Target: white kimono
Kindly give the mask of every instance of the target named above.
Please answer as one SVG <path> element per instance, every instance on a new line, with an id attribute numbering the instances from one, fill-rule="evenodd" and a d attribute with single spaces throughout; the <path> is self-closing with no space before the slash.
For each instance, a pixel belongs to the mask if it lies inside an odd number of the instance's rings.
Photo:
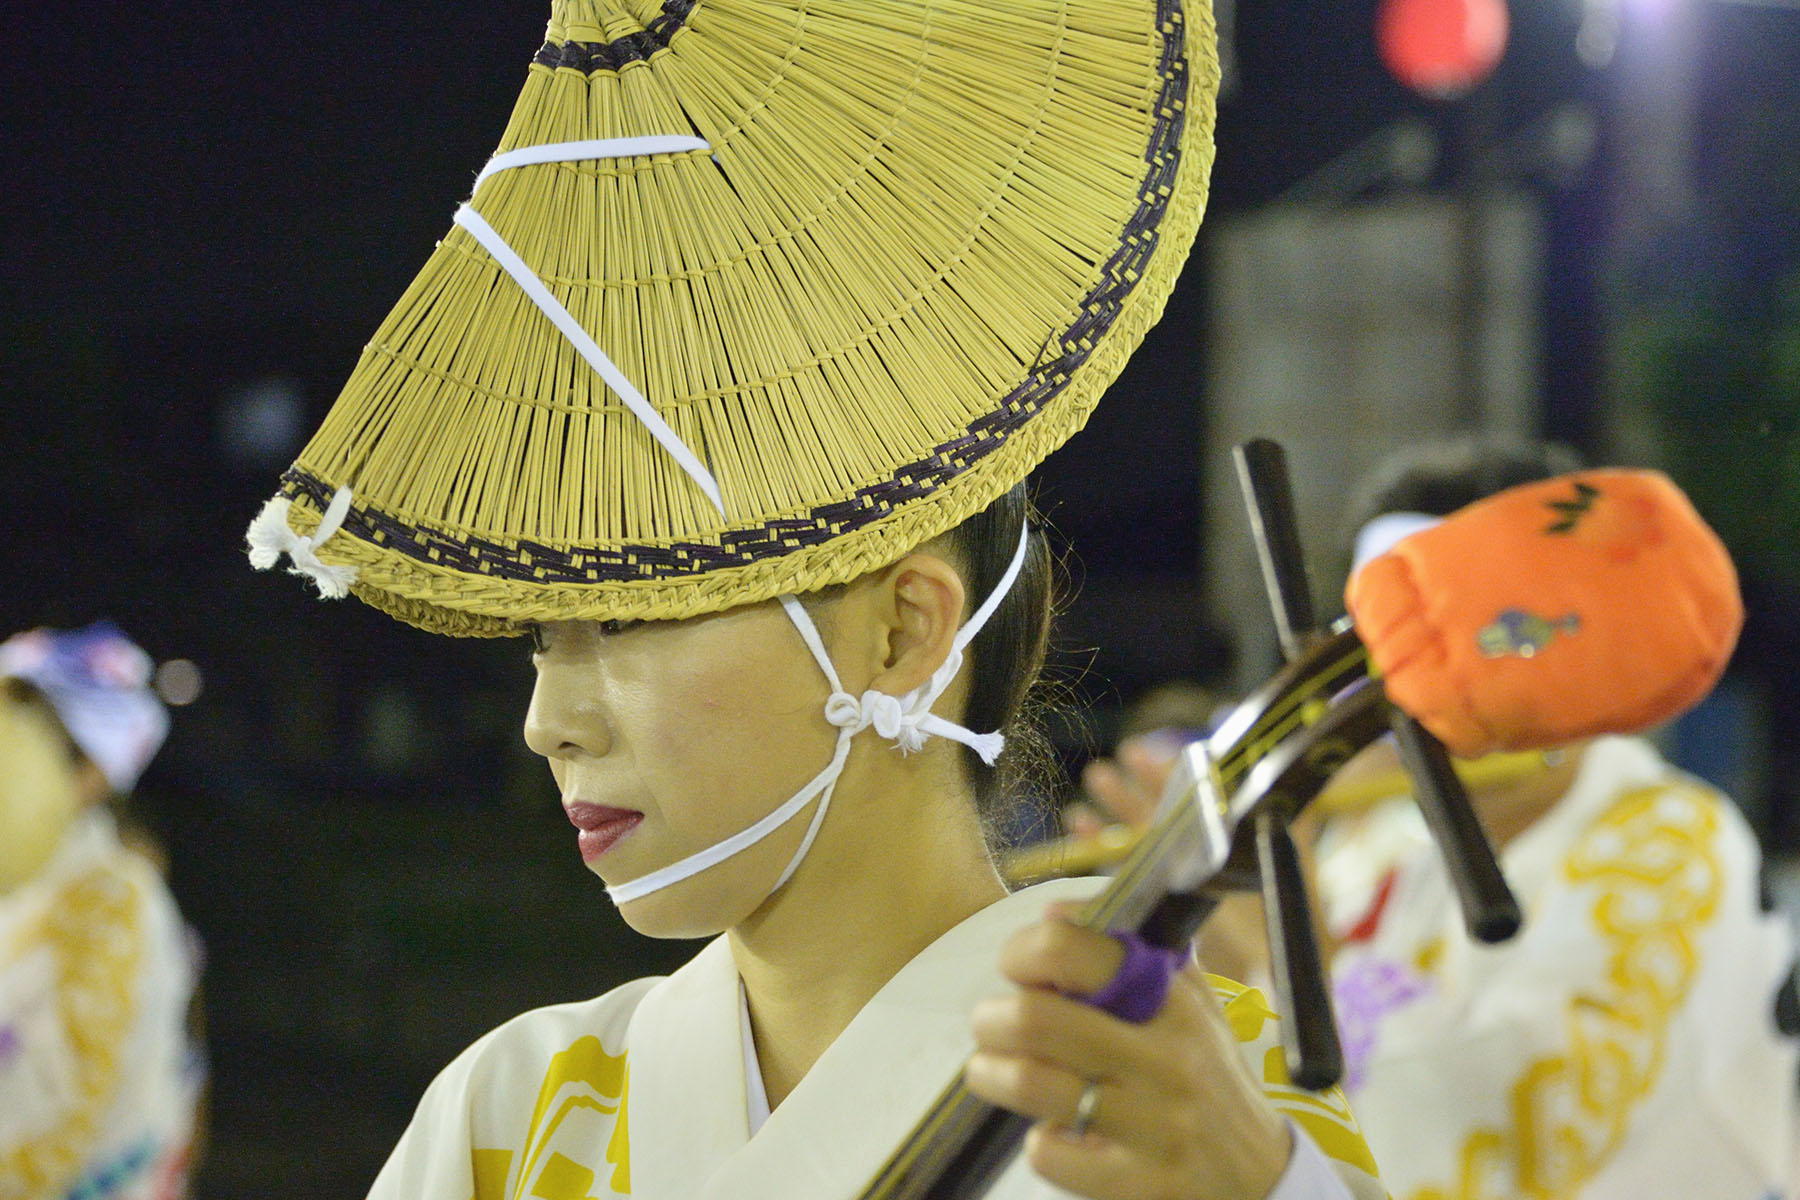
<path id="1" fill-rule="evenodd" d="M 77 818 L 40 875 L 0 900 L 0 1198 L 7 1200 L 169 1200 L 183 1194 L 203 1066 L 188 1037 L 187 1017 L 197 969 L 189 935 L 155 866 L 120 843 L 110 816 L 94 809 Z"/>
<path id="2" fill-rule="evenodd" d="M 1751 1200 L 1791 1196 L 1797 1050 L 1773 1028 L 1773 1001 L 1794 952 L 1784 921 L 1759 911 L 1756 842 L 1729 800 L 1666 765 L 1646 742 L 1610 737 L 1592 744 L 1570 792 L 1505 850 L 1501 863 L 1528 916 L 1521 935 L 1500 947 L 1479 947 L 1464 935 L 1443 869 L 1408 801 L 1373 818 L 1348 847 L 1322 847 L 1322 889 L 1334 926 L 1359 925 L 1363 940 L 1339 954 L 1332 974 L 1350 1067 L 1347 1085 L 1387 1183 L 1399 1200 Z"/>
<path id="3" fill-rule="evenodd" d="M 373 1200 L 587 1200 L 633 1195 L 658 1200 L 848 1200 L 858 1195 L 973 1050 L 968 1015 L 978 999 L 1009 987 L 998 974 L 998 947 L 1014 930 L 1038 918 L 1049 901 L 1091 896 L 1103 881 L 1069 879 L 1016 894 L 965 920 L 913 960 L 878 992 L 752 1137 L 738 978 L 727 940 L 717 938 L 671 977 L 635 981 L 594 1000 L 532 1011 L 500 1027 L 467 1049 L 434 1082 L 370 1193 Z M 1288 1085 L 1273 1015 L 1259 993 L 1219 982 L 1227 1016 L 1272 1101 L 1303 1134 L 1275 1200 L 1386 1197 L 1353 1118 L 1336 1091 L 1315 1095 Z M 1034 1200 L 1062 1195 L 1016 1161 L 989 1194 L 997 1200 Z"/>

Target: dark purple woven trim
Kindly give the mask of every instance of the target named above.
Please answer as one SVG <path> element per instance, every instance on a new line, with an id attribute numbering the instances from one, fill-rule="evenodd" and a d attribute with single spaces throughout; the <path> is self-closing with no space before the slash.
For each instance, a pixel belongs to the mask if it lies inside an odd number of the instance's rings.
<path id="1" fill-rule="evenodd" d="M 377 510 L 353 505 L 342 528 L 351 535 L 415 559 L 467 573 L 519 581 L 581 584 L 689 576 L 778 557 L 873 524 L 914 500 L 938 490 L 994 451 L 1060 393 L 1115 321 L 1151 259 L 1178 171 L 1188 76 L 1181 0 L 1159 0 L 1159 23 L 1166 35 L 1159 70 L 1163 80 L 1145 156 L 1148 168 L 1119 246 L 1104 266 L 1101 279 L 1068 329 L 1049 339 L 1030 373 L 992 412 L 973 421 L 960 436 L 935 448 L 929 456 L 899 468 L 891 478 L 863 487 L 850 499 L 814 508 L 806 516 L 723 533 L 719 544 L 689 543 L 567 550 L 524 540 L 513 542 L 456 536 L 406 524 Z M 323 512 L 336 488 L 295 467 L 282 477 L 282 492 L 303 497 Z"/>
<path id="2" fill-rule="evenodd" d="M 554 68 L 572 68 L 588 74 L 618 70 L 628 63 L 646 60 L 656 51 L 667 47 L 670 38 L 684 23 L 698 0 L 665 0 L 662 14 L 655 18 L 641 31 L 607 43 L 591 42 L 584 43 L 570 42 L 560 45 L 547 41 L 532 59 L 534 63 Z"/>

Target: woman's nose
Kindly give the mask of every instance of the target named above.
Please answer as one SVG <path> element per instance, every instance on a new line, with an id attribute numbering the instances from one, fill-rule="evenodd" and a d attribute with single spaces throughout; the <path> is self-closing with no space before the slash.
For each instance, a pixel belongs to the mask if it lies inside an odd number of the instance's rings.
<path id="1" fill-rule="evenodd" d="M 525 742 L 532 751 L 548 759 L 569 759 L 582 755 L 601 757 L 610 749 L 612 738 L 603 708 L 596 700 L 597 688 L 581 678 L 582 673 L 569 665 L 546 661 L 540 663 L 524 725 Z"/>

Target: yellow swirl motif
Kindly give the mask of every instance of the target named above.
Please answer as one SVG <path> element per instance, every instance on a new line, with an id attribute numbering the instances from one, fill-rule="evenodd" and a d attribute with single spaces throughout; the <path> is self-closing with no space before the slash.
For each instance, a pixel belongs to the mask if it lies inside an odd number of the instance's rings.
<path id="1" fill-rule="evenodd" d="M 597 1195 L 630 1195 L 629 1156 L 626 1129 L 627 1064 L 625 1054 L 610 1054 L 597 1037 L 583 1036 L 552 1057 L 542 1082 L 525 1140 L 523 1164 L 510 1191 L 506 1189 L 515 1156 L 511 1150 L 473 1149 L 474 1200 L 597 1200 Z M 585 1112 L 612 1118 L 612 1132 L 605 1155 L 613 1169 L 607 1183 L 597 1186 L 596 1171 L 555 1150 L 552 1141 L 567 1119 Z"/>
<path id="2" fill-rule="evenodd" d="M 1720 823 L 1717 797 L 1698 786 L 1678 784 L 1640 788 L 1625 793 L 1585 831 L 1563 867 L 1568 882 L 1600 888 L 1591 916 L 1608 949 L 1603 983 L 1571 998 L 1565 1014 L 1566 1050 L 1533 1061 L 1513 1088 L 1511 1127 L 1478 1129 L 1467 1137 L 1460 1152 L 1459 1179 L 1453 1188 L 1426 1187 L 1413 1193 L 1413 1200 L 1566 1200 L 1594 1177 L 1623 1142 L 1633 1109 L 1654 1090 L 1664 1063 L 1670 1022 L 1691 989 L 1699 964 L 1695 936 L 1716 914 L 1723 889 L 1723 873 L 1715 843 Z"/>
<path id="3" fill-rule="evenodd" d="M 145 950 L 142 909 L 136 886 L 125 874 L 102 866 L 75 878 L 56 893 L 40 923 L 21 941 L 21 954 L 47 946 L 56 961 L 57 1008 L 74 1056 L 76 1103 L 59 1123 L 17 1146 L 0 1149 L 0 1198 L 59 1194 L 77 1175 L 96 1136 L 100 1118 L 115 1094 L 121 1071 L 120 1055 L 134 1015 L 134 985 Z"/>

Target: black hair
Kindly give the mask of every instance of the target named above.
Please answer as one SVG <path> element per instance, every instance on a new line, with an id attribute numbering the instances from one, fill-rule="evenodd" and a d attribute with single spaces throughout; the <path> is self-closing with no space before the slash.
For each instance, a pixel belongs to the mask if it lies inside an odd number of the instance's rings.
<path id="1" fill-rule="evenodd" d="M 1490 435 L 1471 434 L 1416 443 L 1385 457 L 1358 485 L 1348 510 L 1351 534 L 1378 515 L 1391 512 L 1411 512 L 1441 517 L 1509 488 L 1580 470 L 1583 463 L 1569 447 L 1553 442 L 1535 442 Z"/>
<path id="2" fill-rule="evenodd" d="M 1040 516 L 1021 482 L 980 512 L 929 542 L 952 558 L 961 573 L 965 592 L 963 622 L 968 621 L 996 590 L 1017 552 L 1022 528 L 1028 529 L 1026 555 L 1018 576 L 988 621 L 967 646 L 962 674 L 968 679 L 968 694 L 959 723 L 975 733 L 1001 732 L 1006 746 L 992 767 L 971 748 L 961 746 L 963 771 L 971 785 L 984 836 L 991 850 L 1001 850 L 1014 838 L 1033 809 L 1047 804 L 1057 757 L 1043 728 L 1046 715 L 1054 708 L 1042 679 L 1054 613 L 1058 608 L 1057 571 Z M 841 596 L 846 585 L 831 585 L 801 597 L 818 621 L 830 620 L 819 607 Z"/>
<path id="3" fill-rule="evenodd" d="M 938 541 L 956 557 L 965 573 L 965 621 L 995 591 L 1017 551 L 1021 529 L 1028 529 L 1026 555 L 1017 579 L 967 651 L 968 696 L 961 724 L 977 732 L 999 731 L 1006 737 L 1006 747 L 993 767 L 986 766 L 972 750 L 963 748 L 964 766 L 975 790 L 977 807 L 990 843 L 1002 841 L 1019 810 L 1045 792 L 1044 781 L 1054 757 L 1040 723 L 1048 705 L 1039 694 L 1057 596 L 1054 560 L 1026 486 L 1021 482 L 979 513 L 944 534 Z"/>

